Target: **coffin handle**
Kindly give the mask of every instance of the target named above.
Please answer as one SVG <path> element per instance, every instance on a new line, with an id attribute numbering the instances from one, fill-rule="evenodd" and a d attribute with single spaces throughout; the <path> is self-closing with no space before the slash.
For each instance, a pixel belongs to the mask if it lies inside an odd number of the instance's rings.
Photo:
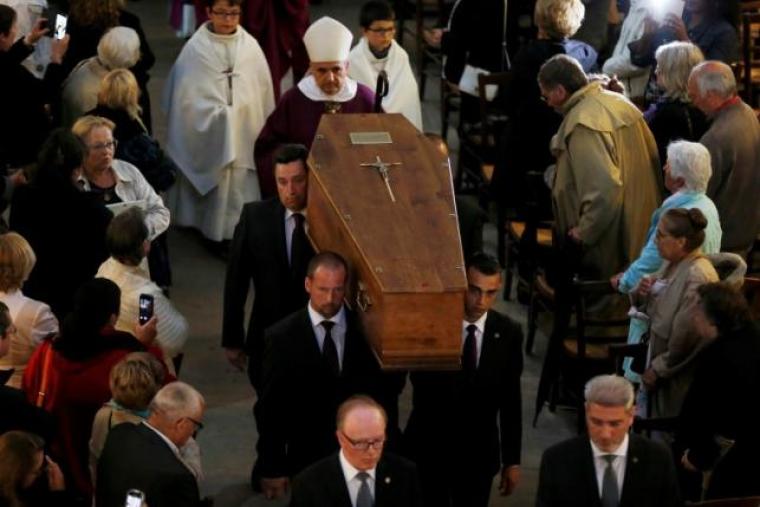
<path id="1" fill-rule="evenodd" d="M 372 302 L 371 298 L 367 292 L 367 288 L 365 284 L 359 280 L 356 297 L 356 302 L 358 307 L 361 311 L 366 312 L 372 306 Z"/>

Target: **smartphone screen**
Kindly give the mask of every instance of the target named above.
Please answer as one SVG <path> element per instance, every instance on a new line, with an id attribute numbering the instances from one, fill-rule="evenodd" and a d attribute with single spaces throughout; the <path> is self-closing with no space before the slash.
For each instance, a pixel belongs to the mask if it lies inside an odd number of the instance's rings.
<path id="1" fill-rule="evenodd" d="M 128 491 L 126 496 L 125 507 L 142 507 L 144 500 L 144 495 L 141 491 L 133 489 Z"/>
<path id="2" fill-rule="evenodd" d="M 139 297 L 139 324 L 145 324 L 153 316 L 154 310 L 154 300 L 153 296 L 146 294 L 141 294 Z"/>
<path id="3" fill-rule="evenodd" d="M 57 39 L 62 39 L 66 36 L 67 20 L 67 16 L 60 14 L 56 14 L 55 23 L 54 37 Z"/>

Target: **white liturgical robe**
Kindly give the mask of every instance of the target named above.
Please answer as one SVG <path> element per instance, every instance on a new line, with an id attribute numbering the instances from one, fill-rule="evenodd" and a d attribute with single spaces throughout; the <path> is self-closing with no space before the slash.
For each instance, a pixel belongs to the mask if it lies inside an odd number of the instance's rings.
<path id="1" fill-rule="evenodd" d="M 359 42 L 350 52 L 348 72 L 349 76 L 375 91 L 379 71 L 383 70 L 387 73 L 389 84 L 388 95 L 382 99 L 383 110 L 388 113 L 402 113 L 418 130 L 422 131 L 422 120 L 421 107 L 417 83 L 410 65 L 408 55 L 403 48 L 393 41 L 387 56 L 383 58 L 378 58 L 371 52 L 366 38 L 362 37 Z"/>

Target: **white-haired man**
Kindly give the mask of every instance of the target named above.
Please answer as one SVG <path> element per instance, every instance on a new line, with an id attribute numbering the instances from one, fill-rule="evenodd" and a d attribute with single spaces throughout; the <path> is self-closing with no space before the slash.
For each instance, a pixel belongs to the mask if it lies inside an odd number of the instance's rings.
<path id="1" fill-rule="evenodd" d="M 693 69 L 688 82 L 688 92 L 693 104 L 701 110 L 712 120 L 712 124 L 700 141 L 710 151 L 713 172 L 706 193 L 715 203 L 719 212 L 723 229 L 722 250 L 746 255 L 760 231 L 760 208 L 757 204 L 757 197 L 760 193 L 760 127 L 755 112 L 737 95 L 736 82 L 732 69 L 724 63 L 717 61 L 706 61 Z"/>
<path id="2" fill-rule="evenodd" d="M 668 450 L 661 444 L 628 432 L 633 422 L 635 408 L 633 387 L 626 379 L 613 375 L 601 375 L 590 380 L 585 387 L 585 407 L 588 436 L 580 436 L 555 445 L 545 451 L 542 458 L 536 503 L 536 507 L 631 507 L 635 506 L 668 507 L 681 505 L 673 460 Z"/>
<path id="3" fill-rule="evenodd" d="M 145 493 L 145 503 L 153 507 L 197 507 L 200 502 L 197 478 L 191 468 L 182 461 L 180 450 L 195 433 L 204 427 L 202 422 L 205 410 L 205 402 L 203 396 L 189 385 L 181 382 L 173 382 L 163 387 L 156 395 L 150 405 L 150 415 L 146 421 L 138 425 L 126 424 L 118 425 L 110 431 L 98 463 L 97 472 L 96 505 L 107 507 L 122 507 L 128 490 L 137 489 Z"/>
<path id="4" fill-rule="evenodd" d="M 296 86 L 283 95 L 276 108 L 269 117 L 256 142 L 254 151 L 262 197 L 277 196 L 273 170 L 272 155 L 279 145 L 287 143 L 298 143 L 310 148 L 321 117 L 323 113 L 368 113 L 374 110 L 374 91 L 348 77 L 348 62 L 353 34 L 343 24 L 329 17 L 323 17 L 312 24 L 303 37 L 310 61 L 309 72 Z"/>

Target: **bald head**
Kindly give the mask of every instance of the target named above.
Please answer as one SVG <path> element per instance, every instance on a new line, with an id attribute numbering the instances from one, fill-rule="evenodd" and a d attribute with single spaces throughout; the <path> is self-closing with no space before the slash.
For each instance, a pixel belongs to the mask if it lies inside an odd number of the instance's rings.
<path id="1" fill-rule="evenodd" d="M 365 471 L 375 468 L 381 456 L 385 439 L 385 434 L 387 419 L 384 409 L 372 399 L 366 396 L 354 396 L 342 404 L 338 409 L 336 434 L 343 456 L 352 466 L 361 471 Z"/>
<path id="2" fill-rule="evenodd" d="M 695 66 L 691 72 L 688 83 L 688 90 L 689 96 L 694 105 L 708 115 L 714 115 L 726 101 L 736 96 L 737 92 L 736 80 L 733 71 L 729 65 L 719 61 L 706 61 Z"/>

